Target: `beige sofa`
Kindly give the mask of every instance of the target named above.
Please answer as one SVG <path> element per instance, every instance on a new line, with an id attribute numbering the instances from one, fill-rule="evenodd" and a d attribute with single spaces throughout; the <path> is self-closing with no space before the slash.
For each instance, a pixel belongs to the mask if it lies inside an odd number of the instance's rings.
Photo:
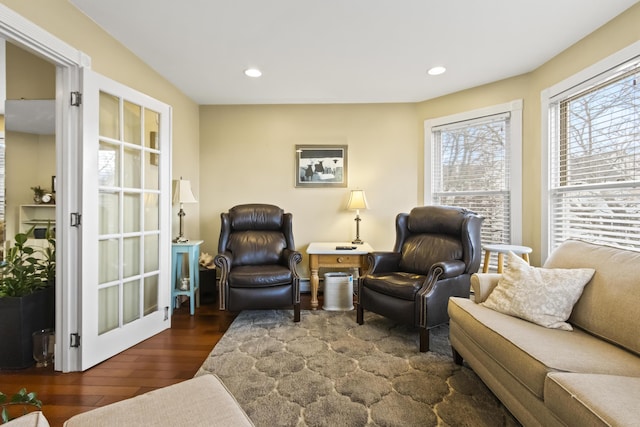
<path id="1" fill-rule="evenodd" d="M 203 375 L 198 377 L 86 412 L 74 416 L 65 422 L 64 427 L 163 426 L 179 427 L 242 426 L 252 427 L 254 425 L 221 381 L 215 375 Z M 9 427 L 48 427 L 49 423 L 41 412 L 33 412 L 27 415 L 17 418 L 3 425 Z"/>
<path id="2" fill-rule="evenodd" d="M 477 274 L 472 277 L 474 300 L 451 297 L 448 307 L 450 318 L 450 339 L 456 361 L 467 363 L 521 423 L 526 426 L 639 426 L 640 420 L 640 253 L 575 241 L 567 241 L 555 250 L 542 267 L 547 268 L 593 268 L 596 272 L 585 287 L 568 320 L 574 331 L 550 329 L 490 309 L 480 304 L 492 291 L 501 277 L 497 274 Z"/>

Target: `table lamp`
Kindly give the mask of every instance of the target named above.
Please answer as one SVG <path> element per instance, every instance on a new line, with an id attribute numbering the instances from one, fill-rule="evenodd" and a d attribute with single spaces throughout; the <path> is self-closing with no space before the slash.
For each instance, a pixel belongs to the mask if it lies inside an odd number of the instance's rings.
<path id="1" fill-rule="evenodd" d="M 179 236 L 172 240 L 176 243 L 183 243 L 189 240 L 183 236 L 183 218 L 185 215 L 183 208 L 183 203 L 195 203 L 199 202 L 195 198 L 191 189 L 191 185 L 189 180 L 183 180 L 181 176 L 180 179 L 176 183 L 176 184 L 173 196 L 173 204 L 180 203 L 180 209 L 178 214 L 179 218 Z"/>
<path id="2" fill-rule="evenodd" d="M 368 206 L 364 190 L 351 190 L 351 192 L 347 207 L 348 210 L 356 210 L 356 239 L 351 242 L 354 244 L 361 244 L 364 242 L 360 239 L 359 232 L 359 225 L 361 220 L 359 216 L 359 209 L 368 209 Z"/>

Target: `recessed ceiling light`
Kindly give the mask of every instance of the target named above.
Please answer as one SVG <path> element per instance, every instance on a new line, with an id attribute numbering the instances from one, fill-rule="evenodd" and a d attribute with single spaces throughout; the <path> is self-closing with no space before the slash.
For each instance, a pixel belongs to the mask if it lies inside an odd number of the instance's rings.
<path id="1" fill-rule="evenodd" d="M 263 74 L 262 73 L 259 69 L 253 68 L 249 68 L 244 71 L 244 74 L 249 77 L 259 77 Z"/>
<path id="2" fill-rule="evenodd" d="M 428 74 L 433 76 L 443 74 L 446 70 L 446 68 L 442 66 L 435 66 L 428 70 Z"/>

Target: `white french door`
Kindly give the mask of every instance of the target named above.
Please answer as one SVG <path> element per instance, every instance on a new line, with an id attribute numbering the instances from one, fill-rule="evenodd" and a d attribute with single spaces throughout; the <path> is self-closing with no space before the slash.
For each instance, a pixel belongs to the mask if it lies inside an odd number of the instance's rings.
<path id="1" fill-rule="evenodd" d="M 116 354 L 169 327 L 170 278 L 171 148 L 171 107 L 163 103 L 87 69 L 82 69 L 82 188 L 81 217 L 70 218 L 80 223 L 82 268 L 81 275 L 81 318 L 79 322 L 79 356 L 82 371 Z"/>

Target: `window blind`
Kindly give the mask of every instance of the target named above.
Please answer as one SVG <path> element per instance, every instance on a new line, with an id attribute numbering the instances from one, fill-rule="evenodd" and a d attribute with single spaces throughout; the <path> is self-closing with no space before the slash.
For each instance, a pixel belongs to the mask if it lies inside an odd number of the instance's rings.
<path id="1" fill-rule="evenodd" d="M 509 137 L 510 115 L 506 113 L 431 128 L 434 142 L 432 169 L 432 191 L 434 203 L 443 205 L 462 206 L 472 210 L 485 218 L 482 229 L 482 243 L 510 243 L 511 230 L 510 193 L 510 144 Z"/>
<path id="2" fill-rule="evenodd" d="M 575 238 L 640 250 L 640 139 L 640 69 L 636 59 L 583 85 L 582 91 L 552 100 L 550 107 L 550 227 L 550 249 L 554 249 L 566 239 Z"/>

